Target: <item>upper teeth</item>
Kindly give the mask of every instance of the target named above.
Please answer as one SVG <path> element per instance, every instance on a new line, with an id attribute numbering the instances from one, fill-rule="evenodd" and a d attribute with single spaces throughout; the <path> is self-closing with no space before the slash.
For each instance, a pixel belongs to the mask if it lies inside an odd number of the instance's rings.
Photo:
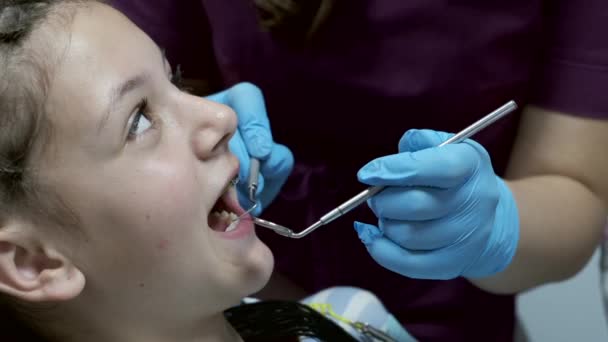
<path id="1" fill-rule="evenodd" d="M 214 211 L 212 211 L 211 214 L 222 219 L 229 219 L 232 221 L 238 219 L 238 215 L 232 212 L 228 212 L 224 210 L 220 211 L 222 212 Z"/>
<path id="2" fill-rule="evenodd" d="M 216 211 L 212 211 L 211 214 L 229 224 L 225 231 L 227 232 L 236 229 L 237 226 L 239 221 L 239 216 L 232 212 L 228 212 L 224 210 L 220 212 Z"/>

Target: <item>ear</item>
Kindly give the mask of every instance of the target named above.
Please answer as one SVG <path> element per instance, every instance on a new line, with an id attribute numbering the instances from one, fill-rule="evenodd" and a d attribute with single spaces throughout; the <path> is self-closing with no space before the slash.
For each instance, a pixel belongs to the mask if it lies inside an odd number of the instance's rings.
<path id="1" fill-rule="evenodd" d="M 47 241 L 43 241 L 42 234 L 37 234 L 33 227 L 26 227 L 14 221 L 0 227 L 0 291 L 22 300 L 32 302 L 66 301 L 79 295 L 84 287 L 85 279 L 81 271 L 67 258 L 56 249 Z"/>

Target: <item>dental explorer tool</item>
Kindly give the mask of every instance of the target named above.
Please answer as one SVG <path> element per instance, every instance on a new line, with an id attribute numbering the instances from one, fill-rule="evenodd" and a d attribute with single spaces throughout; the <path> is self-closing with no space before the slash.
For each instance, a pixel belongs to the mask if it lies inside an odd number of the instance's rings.
<path id="1" fill-rule="evenodd" d="M 250 158 L 250 171 L 248 181 L 249 200 L 254 203 L 256 203 L 256 193 L 258 185 L 258 181 L 260 164 L 259 160 L 256 158 Z"/>
<path id="2" fill-rule="evenodd" d="M 322 216 L 319 220 L 299 233 L 295 233 L 290 229 L 272 222 L 252 217 L 253 222 L 260 226 L 274 230 L 278 234 L 291 238 L 298 239 L 307 235 L 319 228 L 344 215 L 384 189 L 384 186 L 373 186 L 366 189 Z M 514 101 L 510 101 L 477 121 L 439 145 L 439 147 L 444 146 L 448 144 L 459 143 L 472 136 L 496 121 L 517 109 L 518 107 Z"/>
<path id="3" fill-rule="evenodd" d="M 250 158 L 250 170 L 248 180 L 248 198 L 253 204 L 249 209 L 244 212 L 235 219 L 234 218 L 233 222 L 239 220 L 245 216 L 251 213 L 258 205 L 256 197 L 256 193 L 258 185 L 258 181 L 260 164 L 259 160 L 256 158 Z"/>

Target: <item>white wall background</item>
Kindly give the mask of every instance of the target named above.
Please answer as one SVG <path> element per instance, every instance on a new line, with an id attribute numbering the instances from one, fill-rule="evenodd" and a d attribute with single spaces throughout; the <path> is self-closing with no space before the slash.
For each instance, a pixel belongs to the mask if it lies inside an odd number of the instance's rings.
<path id="1" fill-rule="evenodd" d="M 530 342 L 608 342 L 608 325 L 604 311 L 600 293 L 599 274 L 599 249 L 585 268 L 575 277 L 562 283 L 547 285 L 520 295 L 518 301 L 518 315 Z"/>

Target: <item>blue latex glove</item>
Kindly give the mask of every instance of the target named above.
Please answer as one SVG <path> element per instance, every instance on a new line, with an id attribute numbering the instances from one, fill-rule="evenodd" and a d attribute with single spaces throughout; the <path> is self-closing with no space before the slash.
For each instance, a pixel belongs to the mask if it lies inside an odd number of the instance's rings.
<path id="1" fill-rule="evenodd" d="M 251 214 L 258 216 L 275 198 L 291 172 L 294 162 L 293 154 L 286 146 L 275 143 L 272 137 L 269 120 L 267 114 L 263 95 L 258 87 L 250 83 L 240 83 L 224 91 L 208 96 L 207 99 L 229 106 L 236 112 L 238 120 L 238 129 L 229 143 L 230 150 L 236 155 L 240 162 L 239 179 L 237 190 L 240 204 L 246 209 L 250 208 L 253 204 L 249 199 L 247 184 L 250 167 L 250 157 L 260 159 L 260 175 L 256 195 L 258 206 Z"/>
<path id="2" fill-rule="evenodd" d="M 429 130 L 409 130 L 399 142 L 399 153 L 375 159 L 358 171 L 358 179 L 365 184 L 388 186 L 385 190 L 370 199 L 367 203 L 379 219 L 378 227 L 357 222 L 354 226 L 372 258 L 387 269 L 412 278 L 433 279 L 449 279 L 461 276 L 473 278 L 489 276 L 507 268 L 516 252 L 519 236 L 519 218 L 514 197 L 504 181 L 494 173 L 488 153 L 482 146 L 470 139 L 462 143 L 436 147 L 449 138 L 451 134 Z"/>

